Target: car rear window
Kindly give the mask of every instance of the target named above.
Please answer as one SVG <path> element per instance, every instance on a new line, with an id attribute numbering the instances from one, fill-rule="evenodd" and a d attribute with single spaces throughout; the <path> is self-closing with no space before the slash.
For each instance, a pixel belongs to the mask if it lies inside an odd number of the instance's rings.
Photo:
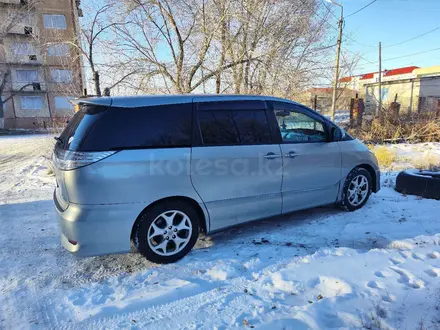
<path id="1" fill-rule="evenodd" d="M 76 151 L 77 150 L 81 150 L 81 147 L 90 131 L 103 115 L 108 107 L 104 106 L 88 105 L 82 105 L 81 108 L 71 119 L 61 135 L 57 145 L 63 149 Z"/>
<path id="2" fill-rule="evenodd" d="M 148 107 L 126 108 L 94 106 L 83 106 L 79 112 L 74 116 L 60 137 L 62 146 L 66 149 L 78 151 L 101 151 L 127 149 L 156 148 L 187 147 L 191 145 L 191 122 L 192 104 L 175 104 L 174 105 L 152 106 Z"/>

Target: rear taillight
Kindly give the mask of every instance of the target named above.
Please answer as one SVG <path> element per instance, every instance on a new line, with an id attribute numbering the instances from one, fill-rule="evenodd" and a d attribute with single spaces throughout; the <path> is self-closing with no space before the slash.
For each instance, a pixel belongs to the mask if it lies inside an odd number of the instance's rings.
<path id="1" fill-rule="evenodd" d="M 59 169 L 64 171 L 71 170 L 86 166 L 95 163 L 108 157 L 116 153 L 116 151 L 92 152 L 82 152 L 65 150 L 56 148 L 54 152 L 53 159 L 54 163 Z"/>

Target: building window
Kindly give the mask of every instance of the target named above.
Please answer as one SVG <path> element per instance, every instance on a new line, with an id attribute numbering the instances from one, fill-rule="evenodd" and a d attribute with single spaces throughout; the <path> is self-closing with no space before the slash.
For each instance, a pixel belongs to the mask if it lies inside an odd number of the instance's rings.
<path id="1" fill-rule="evenodd" d="M 75 98 L 71 96 L 55 96 L 55 108 L 58 109 L 67 109 L 72 110 L 73 108 L 73 106 L 69 101 Z"/>
<path id="2" fill-rule="evenodd" d="M 4 116 L 4 112 L 6 108 L 5 100 L 6 100 L 5 96 L 1 96 L 1 100 L 0 103 L 1 103 L 0 105 L 2 105 L 0 112 L 0 118 L 1 120 Z"/>
<path id="3" fill-rule="evenodd" d="M 44 22 L 44 26 L 45 28 L 54 29 L 65 29 L 67 28 L 66 19 L 64 15 L 63 15 L 44 14 L 43 17 Z"/>
<path id="4" fill-rule="evenodd" d="M 58 83 L 71 83 L 72 81 L 72 70 L 60 69 L 51 69 L 51 71 L 52 81 Z"/>
<path id="5" fill-rule="evenodd" d="M 33 33 L 33 28 L 28 26 L 25 26 L 24 29 L 24 34 L 27 35 L 32 35 Z"/>
<path id="6" fill-rule="evenodd" d="M 30 83 L 37 82 L 39 81 L 38 76 L 38 71 L 36 70 L 17 70 L 16 72 L 17 82 L 24 83 Z"/>
<path id="7" fill-rule="evenodd" d="M 12 46 L 13 53 L 16 55 L 33 55 L 35 54 L 35 50 L 33 45 L 29 43 L 14 43 Z"/>
<path id="8" fill-rule="evenodd" d="M 28 110 L 39 110 L 43 108 L 43 98 L 40 96 L 20 96 L 20 105 L 21 109 Z"/>
<path id="9" fill-rule="evenodd" d="M 56 44 L 54 45 L 50 45 L 48 48 L 48 55 L 51 56 L 65 56 L 69 55 L 69 46 L 66 44 Z"/>

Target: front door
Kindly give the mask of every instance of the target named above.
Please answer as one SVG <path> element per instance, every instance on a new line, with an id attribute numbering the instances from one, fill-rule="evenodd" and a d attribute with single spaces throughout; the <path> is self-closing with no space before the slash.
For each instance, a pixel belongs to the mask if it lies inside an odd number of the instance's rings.
<path id="1" fill-rule="evenodd" d="M 196 104 L 197 109 L 195 116 L 197 120 L 197 126 L 193 128 L 199 134 L 200 140 L 199 145 L 193 145 L 191 159 L 191 178 L 195 189 L 205 204 L 210 216 L 210 231 L 257 219 L 281 214 L 281 196 L 282 164 L 281 151 L 278 143 L 272 143 L 271 133 L 268 122 L 266 104 L 261 101 L 241 101 L 227 102 L 208 102 Z"/>
<path id="2" fill-rule="evenodd" d="M 337 142 L 330 142 L 329 134 L 325 120 L 307 108 L 287 102 L 273 102 L 272 107 L 277 120 L 281 136 L 281 149 L 283 156 L 283 175 L 282 194 L 283 202 L 282 213 L 333 203 L 336 201 L 341 177 L 341 155 L 340 148 Z"/>

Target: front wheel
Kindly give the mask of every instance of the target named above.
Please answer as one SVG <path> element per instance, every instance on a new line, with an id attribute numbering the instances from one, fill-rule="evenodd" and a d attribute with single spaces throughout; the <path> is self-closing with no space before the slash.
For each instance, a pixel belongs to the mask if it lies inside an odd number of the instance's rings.
<path id="1" fill-rule="evenodd" d="M 198 239 L 199 231 L 199 219 L 197 213 L 191 205 L 181 201 L 164 201 L 144 211 L 138 224 L 135 233 L 135 244 L 138 250 L 150 261 L 163 264 L 175 262 L 185 256 L 193 247 Z"/>
<path id="2" fill-rule="evenodd" d="M 359 209 L 364 206 L 372 192 L 372 179 L 370 173 L 366 170 L 362 168 L 355 168 L 348 175 L 344 184 L 342 195 L 342 199 L 340 205 L 343 209 L 350 212 Z"/>

